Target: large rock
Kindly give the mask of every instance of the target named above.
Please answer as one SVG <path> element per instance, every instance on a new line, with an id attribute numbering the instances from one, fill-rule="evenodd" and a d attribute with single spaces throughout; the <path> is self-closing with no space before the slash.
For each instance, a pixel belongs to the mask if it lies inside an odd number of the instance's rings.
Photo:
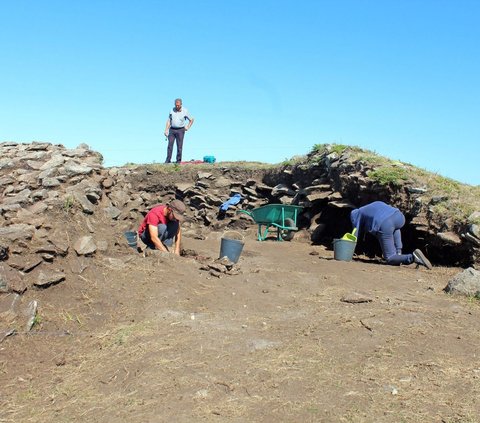
<path id="1" fill-rule="evenodd" d="M 213 174 L 208 172 L 203 172 L 201 171 L 197 173 L 198 180 L 199 179 L 214 179 Z"/>
<path id="2" fill-rule="evenodd" d="M 28 208 L 28 211 L 33 214 L 37 214 L 41 215 L 42 214 L 47 210 L 48 206 L 46 203 L 39 201 Z"/>
<path id="3" fill-rule="evenodd" d="M 15 195 L 10 197 L 4 198 L 2 202 L 3 202 L 4 205 L 9 205 L 14 204 L 16 203 L 21 205 L 26 203 L 29 202 L 30 195 L 32 191 L 28 189 L 24 189 Z"/>
<path id="4" fill-rule="evenodd" d="M 14 166 L 14 162 L 11 159 L 7 158 L 5 159 L 0 159 L 0 170 L 2 169 L 11 168 Z"/>
<path id="5" fill-rule="evenodd" d="M 83 236 L 76 241 L 73 247 L 77 254 L 80 255 L 90 255 L 94 253 L 97 249 L 97 247 L 93 239 L 93 237 L 89 236 Z"/>
<path id="6" fill-rule="evenodd" d="M 216 188 L 224 188 L 230 186 L 231 182 L 232 181 L 224 177 L 219 177 L 216 181 L 215 179 L 214 186 Z"/>
<path id="7" fill-rule="evenodd" d="M 448 284 L 444 289 L 445 292 L 452 294 L 458 294 L 468 296 L 476 296 L 480 295 L 480 272 L 472 268 L 468 268 L 451 279 Z"/>
<path id="8" fill-rule="evenodd" d="M 42 288 L 46 288 L 50 286 L 55 285 L 65 280 L 66 275 L 62 272 L 56 271 L 40 271 L 36 279 L 33 283 L 36 286 Z"/>
<path id="9" fill-rule="evenodd" d="M 48 195 L 48 191 L 45 189 L 38 189 L 40 190 L 33 191 L 31 196 L 33 201 L 44 200 Z"/>
<path id="10" fill-rule="evenodd" d="M 55 250 L 55 255 L 58 255 L 63 257 L 67 255 L 69 250 L 69 245 L 68 241 L 65 237 L 65 234 L 57 231 L 52 235 L 50 236 L 48 241 L 54 246 Z"/>
<path id="11" fill-rule="evenodd" d="M 324 191 L 329 191 L 331 194 L 332 190 L 330 184 L 314 184 L 316 185 L 311 185 L 304 188 L 303 190 L 306 194 L 310 194 L 315 192 Z"/>
<path id="12" fill-rule="evenodd" d="M 92 203 L 89 200 L 86 195 L 79 191 L 75 191 L 74 190 L 73 195 L 76 201 L 81 207 L 83 212 L 87 214 L 93 214 L 94 212 L 94 207 Z"/>
<path id="13" fill-rule="evenodd" d="M 332 193 L 332 191 L 329 191 L 325 192 L 315 192 L 311 194 L 308 194 L 306 198 L 308 201 L 313 202 L 320 200 L 324 200 L 328 198 Z"/>
<path id="14" fill-rule="evenodd" d="M 41 161 L 29 160 L 28 159 L 27 164 L 31 169 L 37 170 L 41 170 L 40 169 L 43 164 Z"/>
<path id="15" fill-rule="evenodd" d="M 108 195 L 112 202 L 114 206 L 115 206 L 119 208 L 123 208 L 127 203 L 130 199 L 130 196 L 123 190 L 115 190 Z"/>
<path id="16" fill-rule="evenodd" d="M 31 225 L 25 224 L 14 224 L 0 229 L 0 239 L 4 239 L 9 241 L 24 240 L 30 240 L 35 232 L 35 227 Z"/>
<path id="17" fill-rule="evenodd" d="M 28 151 L 46 151 L 51 145 L 50 143 L 33 141 L 35 142 L 33 142 L 25 148 Z"/>
<path id="18" fill-rule="evenodd" d="M 21 255 L 14 255 L 9 259 L 8 264 L 13 268 L 21 271 L 26 273 L 31 271 L 33 269 L 38 266 L 44 261 L 39 257 L 35 254 L 23 254 Z"/>
<path id="19" fill-rule="evenodd" d="M 117 219 L 120 215 L 122 212 L 121 210 L 114 206 L 109 206 L 105 208 L 104 209 L 105 213 L 112 219 Z"/>
<path id="20" fill-rule="evenodd" d="M 72 162 L 67 162 L 64 167 L 64 171 L 70 176 L 82 175 L 86 175 L 90 174 L 93 170 L 94 169 L 89 166 L 83 165 Z"/>
<path id="21" fill-rule="evenodd" d="M 454 245 L 460 245 L 462 241 L 460 237 L 456 234 L 452 232 L 437 232 L 437 237 L 443 242 L 447 244 Z"/>
<path id="22" fill-rule="evenodd" d="M 38 177 L 38 172 L 27 171 L 28 173 L 19 174 L 16 178 L 17 182 L 20 182 L 25 184 L 26 186 L 31 187 L 37 187 L 38 183 L 37 179 Z"/>
<path id="23" fill-rule="evenodd" d="M 3 186 L 5 186 L 13 184 L 15 181 L 16 180 L 9 176 L 4 176 L 0 178 L 0 187 Z"/>
<path id="24" fill-rule="evenodd" d="M 74 149 L 67 149 L 63 151 L 63 155 L 69 157 L 71 157 L 80 158 L 85 156 L 88 149 L 81 148 L 78 148 Z"/>
<path id="25" fill-rule="evenodd" d="M 60 154 L 55 154 L 57 155 L 52 156 L 52 158 L 43 164 L 40 168 L 42 170 L 46 170 L 59 167 L 60 166 L 65 162 L 65 158 Z"/>
<path id="26" fill-rule="evenodd" d="M 114 184 L 114 180 L 111 178 L 105 178 L 102 182 L 102 184 L 103 188 L 108 189 L 110 189 Z"/>
<path id="27" fill-rule="evenodd" d="M 283 184 L 277 184 L 272 190 L 272 195 L 276 197 L 284 196 L 285 195 L 290 196 L 294 196 L 295 194 L 296 193 L 287 186 Z"/>
<path id="28" fill-rule="evenodd" d="M 60 181 L 56 178 L 52 177 L 47 177 L 42 179 L 42 186 L 46 188 L 50 188 L 59 186 L 60 185 Z"/>
<path id="29" fill-rule="evenodd" d="M 0 263 L 0 289 L 9 292 L 13 292 L 21 294 L 27 289 L 27 287 L 20 273 L 5 263 Z"/>
<path id="30" fill-rule="evenodd" d="M 180 182 L 175 184 L 176 189 L 182 193 L 184 193 L 191 188 L 192 188 L 192 184 L 188 182 Z"/>

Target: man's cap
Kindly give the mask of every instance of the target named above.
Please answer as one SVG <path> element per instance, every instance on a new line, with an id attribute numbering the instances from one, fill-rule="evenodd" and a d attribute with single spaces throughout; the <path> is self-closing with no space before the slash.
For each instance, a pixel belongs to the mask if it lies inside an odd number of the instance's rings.
<path id="1" fill-rule="evenodd" d="M 184 214 L 186 209 L 185 205 L 182 201 L 178 200 L 174 200 L 170 202 L 168 206 L 171 208 L 174 213 L 175 218 L 179 221 L 183 221 L 185 218 Z"/>

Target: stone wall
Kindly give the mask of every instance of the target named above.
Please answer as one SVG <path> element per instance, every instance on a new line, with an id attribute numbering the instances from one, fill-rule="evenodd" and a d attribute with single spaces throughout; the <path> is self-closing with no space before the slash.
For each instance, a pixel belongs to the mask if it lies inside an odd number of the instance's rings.
<path id="1" fill-rule="evenodd" d="M 431 204 L 442 199 L 430 196 L 425 188 L 407 183 L 401 186 L 377 184 L 368 177 L 369 165 L 352 159 L 348 149 L 341 154 L 328 151 L 311 155 L 301 164 L 268 169 L 215 165 L 206 168 L 193 165 L 159 171 L 147 166 L 103 168 L 101 155 L 83 144 L 74 149 L 47 143 L 1 143 L 0 151 L 0 273 L 10 280 L 10 289 L 20 292 L 30 286 L 46 286 L 61 282 L 64 275 L 60 263 L 70 257 L 88 257 L 122 242 L 123 231 L 136 229 L 148 209 L 156 204 L 178 198 L 188 204 L 187 219 L 184 225 L 186 236 L 203 237 L 210 230 L 256 228 L 250 217 L 236 214 L 236 210 L 253 208 L 272 203 L 303 205 L 304 209 L 298 221 L 299 231 L 295 240 L 331 245 L 332 239 L 350 230 L 349 214 L 351 209 L 375 200 L 383 200 L 401 209 L 407 217 L 407 224 L 402 232 L 405 242 L 405 250 L 422 247 L 435 264 L 468 266 L 479 262 L 480 232 L 475 224 L 436 220 L 430 210 Z M 243 202 L 219 214 L 219 206 L 235 193 L 242 194 Z M 366 253 L 378 252 L 378 243 L 368 239 L 362 244 Z M 70 236 L 63 220 L 66 215 L 76 228 Z"/>

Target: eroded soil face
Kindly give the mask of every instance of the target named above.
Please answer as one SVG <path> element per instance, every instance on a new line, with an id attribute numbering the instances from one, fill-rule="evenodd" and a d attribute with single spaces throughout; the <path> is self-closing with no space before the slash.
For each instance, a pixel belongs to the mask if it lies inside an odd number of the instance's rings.
<path id="1" fill-rule="evenodd" d="M 0 345 L 1 422 L 192 422 L 196 421 L 237 422 L 402 422 L 479 422 L 480 368 L 478 326 L 480 311 L 478 301 L 451 297 L 441 291 L 458 269 L 437 267 L 432 271 L 407 267 L 389 267 L 374 261 L 337 262 L 330 251 L 301 242 L 257 242 L 253 230 L 245 232 L 245 245 L 239 264 L 240 274 L 216 277 L 200 267 L 218 256 L 222 233 L 210 232 L 204 240 L 184 237 L 184 247 L 195 252 L 188 257 L 153 254 L 144 258 L 120 239 L 116 249 L 95 255 L 73 283 L 61 283 L 46 290 L 27 290 L 22 301 L 39 300 L 39 318 L 32 332 L 8 337 Z"/>

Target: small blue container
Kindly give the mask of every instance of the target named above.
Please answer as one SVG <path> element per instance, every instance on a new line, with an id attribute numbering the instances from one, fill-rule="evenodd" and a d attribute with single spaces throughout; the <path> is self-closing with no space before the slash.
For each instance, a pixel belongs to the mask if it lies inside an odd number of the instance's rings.
<path id="1" fill-rule="evenodd" d="M 344 239 L 334 239 L 333 243 L 334 249 L 334 259 L 341 261 L 351 261 L 356 247 L 356 242 Z"/>
<path id="2" fill-rule="evenodd" d="M 216 158 L 213 156 L 204 156 L 203 159 L 204 162 L 207 163 L 214 163 L 216 162 Z"/>
<path id="3" fill-rule="evenodd" d="M 124 233 L 125 237 L 127 240 L 128 245 L 133 248 L 136 248 L 137 246 L 137 232 L 132 231 L 128 231 Z"/>
<path id="4" fill-rule="evenodd" d="M 221 238 L 220 254 L 220 258 L 224 257 L 226 256 L 232 263 L 237 263 L 239 259 L 244 246 L 244 242 L 239 240 L 227 238 Z"/>

